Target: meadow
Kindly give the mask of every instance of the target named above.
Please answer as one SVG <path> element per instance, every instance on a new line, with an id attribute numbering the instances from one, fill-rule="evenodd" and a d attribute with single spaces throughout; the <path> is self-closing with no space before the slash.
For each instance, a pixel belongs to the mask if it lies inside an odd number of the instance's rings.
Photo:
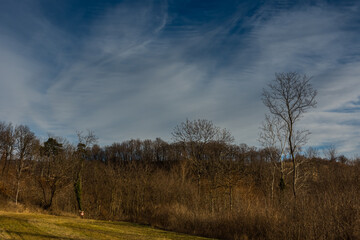
<path id="1" fill-rule="evenodd" d="M 111 239 L 134 239 L 138 240 L 153 239 L 172 239 L 176 240 L 197 239 L 206 239 L 204 238 L 170 232 L 157 229 L 142 225 L 124 222 L 101 221 L 86 219 L 81 219 L 77 217 L 61 216 L 57 216 L 35 213 L 0 212 L 0 239 L 22 239 L 26 240 L 37 239 L 66 239 L 71 240 L 94 239 L 100 240 Z"/>

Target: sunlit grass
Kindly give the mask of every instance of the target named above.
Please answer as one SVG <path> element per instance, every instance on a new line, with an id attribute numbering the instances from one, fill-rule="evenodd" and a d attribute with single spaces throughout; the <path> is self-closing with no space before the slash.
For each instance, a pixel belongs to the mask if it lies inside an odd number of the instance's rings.
<path id="1" fill-rule="evenodd" d="M 27 213 L 20 213 L 0 212 L 0 239 L 63 239 L 74 240 L 97 239 L 134 239 L 138 240 L 147 239 L 173 239 L 177 240 L 192 239 L 206 239 L 204 238 L 164 231 L 146 226 L 123 222 L 112 222 L 83 219 L 72 217 L 54 216 L 41 214 Z"/>

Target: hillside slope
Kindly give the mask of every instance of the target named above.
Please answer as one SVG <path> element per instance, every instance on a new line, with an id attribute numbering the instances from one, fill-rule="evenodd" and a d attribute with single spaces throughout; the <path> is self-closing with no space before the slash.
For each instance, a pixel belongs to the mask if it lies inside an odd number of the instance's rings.
<path id="1" fill-rule="evenodd" d="M 80 240 L 97 239 L 95 240 L 110 239 L 134 239 L 138 240 L 147 239 L 173 239 L 177 240 L 194 239 L 206 239 L 204 238 L 164 231 L 145 226 L 123 222 L 111 222 L 82 219 L 72 217 L 54 216 L 41 214 L 0 212 L 0 239 L 57 239 Z"/>

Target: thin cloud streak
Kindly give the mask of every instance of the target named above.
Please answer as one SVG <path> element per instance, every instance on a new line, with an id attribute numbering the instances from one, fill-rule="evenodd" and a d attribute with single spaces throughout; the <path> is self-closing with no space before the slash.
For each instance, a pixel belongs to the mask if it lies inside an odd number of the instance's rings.
<path id="1" fill-rule="evenodd" d="M 296 71 L 313 76 L 314 86 L 319 90 L 318 108 L 305 116 L 300 127 L 309 128 L 312 133 L 310 144 L 320 146 L 332 141 L 336 143 L 341 151 L 351 154 L 356 153 L 360 147 L 355 140 L 360 134 L 354 130 L 354 119 L 359 119 L 359 112 L 343 113 L 359 96 L 358 82 L 360 59 L 360 45 L 357 40 L 358 9 L 355 4 L 349 11 L 326 4 L 320 5 L 295 7 L 290 3 L 279 6 L 269 5 L 254 8 L 250 16 L 245 10 L 246 4 L 227 12 L 226 17 L 215 15 L 216 11 L 207 14 L 212 17 L 209 21 L 186 19 L 186 25 L 178 25 L 179 20 L 185 21 L 185 17 L 180 17 L 170 10 L 174 8 L 171 2 L 147 2 L 143 5 L 133 1 L 125 1 L 104 11 L 89 22 L 87 35 L 74 35 L 47 20 L 36 4 L 31 5 L 35 10 L 26 16 L 29 23 L 28 30 L 6 30 L 6 38 L 0 38 L 0 49 L 7 49 L 7 54 L 0 57 L 0 61 L 7 63 L 0 77 L 14 80 L 1 82 L 2 96 L 2 120 L 20 122 L 24 120 L 42 131 L 68 137 L 74 136 L 76 130 L 93 129 L 103 144 L 135 138 L 151 138 L 162 137 L 168 141 L 173 127 L 187 118 L 206 118 L 231 131 L 238 142 L 258 146 L 257 135 L 266 110 L 260 99 L 262 89 L 273 78 L 275 72 Z M 42 26 L 28 46 L 25 54 L 19 46 L 26 41 L 18 36 L 18 32 L 29 32 L 38 26 Z M 9 97 L 10 89 L 22 98 Z M 17 44 L 8 44 L 9 40 L 16 39 Z M 11 107 L 3 102 L 11 98 Z M 222 22 L 215 21 L 219 16 Z M 39 44 L 45 46 L 41 51 Z M 40 49 L 40 55 L 35 52 Z"/>

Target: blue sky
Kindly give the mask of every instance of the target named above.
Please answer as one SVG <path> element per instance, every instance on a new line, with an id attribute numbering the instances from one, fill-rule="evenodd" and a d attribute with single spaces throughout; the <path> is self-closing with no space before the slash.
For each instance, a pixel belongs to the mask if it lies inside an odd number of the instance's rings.
<path id="1" fill-rule="evenodd" d="M 334 144 L 339 152 L 352 157 L 360 154 L 360 1 L 244 1 L 158 0 L 154 1 L 36 0 L 0 0 L 0 120 L 17 124 L 27 124 L 39 136 L 46 137 L 48 133 L 73 139 L 76 130 L 92 129 L 98 137 L 101 145 L 133 138 L 152 139 L 159 137 L 170 141 L 172 128 L 186 119 L 205 118 L 231 131 L 237 142 L 259 147 L 257 140 L 260 125 L 267 110 L 261 102 L 261 91 L 274 78 L 274 72 L 297 71 L 313 77 L 313 86 L 318 89 L 318 107 L 305 115 L 298 127 L 309 129 L 312 133 L 308 144 L 317 147 Z"/>

